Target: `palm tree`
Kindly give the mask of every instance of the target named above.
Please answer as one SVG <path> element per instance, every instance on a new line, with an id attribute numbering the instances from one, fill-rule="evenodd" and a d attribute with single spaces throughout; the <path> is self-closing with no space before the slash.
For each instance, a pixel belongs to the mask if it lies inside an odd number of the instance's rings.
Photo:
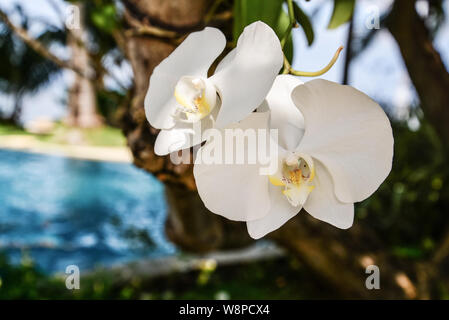
<path id="1" fill-rule="evenodd" d="M 54 63 L 44 58 L 38 54 L 16 38 L 12 31 L 4 25 L 0 23 L 0 55 L 3 59 L 0 65 L 0 91 L 14 97 L 14 109 L 9 115 L 1 117 L 7 121 L 15 124 L 19 123 L 22 109 L 23 97 L 27 94 L 35 92 L 40 89 L 50 81 L 61 69 Z M 49 28 L 37 38 L 39 41 L 48 45 L 55 43 L 63 43 L 65 40 L 65 33 L 53 28 Z M 19 5 L 17 9 L 21 16 L 23 29 L 27 27 L 28 21 Z"/>

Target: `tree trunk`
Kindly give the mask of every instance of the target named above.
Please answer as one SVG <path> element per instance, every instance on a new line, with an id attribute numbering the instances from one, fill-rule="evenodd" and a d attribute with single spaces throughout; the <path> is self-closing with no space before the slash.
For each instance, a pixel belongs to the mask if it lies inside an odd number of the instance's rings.
<path id="1" fill-rule="evenodd" d="M 398 44 L 409 74 L 421 101 L 421 106 L 425 115 L 435 128 L 447 148 L 449 145 L 449 74 L 441 59 L 440 55 L 433 46 L 432 40 L 426 27 L 423 20 L 419 17 L 415 9 L 415 1 L 409 0 L 396 0 L 391 13 L 388 18 L 387 25 Z"/>
<path id="2" fill-rule="evenodd" d="M 66 121 L 69 125 L 84 128 L 92 128 L 101 126 L 102 122 L 101 117 L 97 114 L 96 96 L 94 83 L 90 80 L 74 72 L 74 81 L 69 93 L 69 99 L 68 104 L 69 114 Z M 84 16 L 83 4 L 78 3 L 73 4 L 78 8 L 80 15 L 80 19 L 79 28 L 75 27 L 69 30 L 68 37 L 68 44 L 71 50 L 71 64 L 82 70 L 90 70 L 90 60 L 88 51 L 85 45 L 84 39 L 86 35 L 85 27 L 83 22 Z"/>
<path id="3" fill-rule="evenodd" d="M 10 117 L 10 121 L 16 125 L 17 125 L 20 123 L 20 119 L 22 114 L 23 98 L 23 96 L 21 92 L 20 92 L 15 95 L 14 108 L 12 113 Z"/>
<path id="4" fill-rule="evenodd" d="M 132 35 L 121 41 L 124 50 L 132 66 L 134 73 L 134 93 L 132 102 L 122 120 L 122 126 L 127 137 L 129 145 L 134 155 L 134 160 L 136 165 L 152 173 L 160 180 L 165 182 L 171 208 L 167 221 L 167 234 L 171 240 L 186 250 L 200 252 L 210 251 L 216 249 L 232 248 L 244 246 L 252 242 L 246 231 L 246 227 L 242 224 L 229 221 L 210 213 L 203 205 L 197 194 L 191 165 L 182 164 L 177 166 L 172 164 L 169 157 L 159 157 L 154 154 L 154 143 L 158 131 L 150 127 L 145 117 L 144 106 L 144 99 L 148 86 L 150 76 L 154 68 L 176 48 L 175 39 L 160 38 L 148 35 Z M 176 0 L 172 1 L 158 0 L 148 0 L 142 1 L 128 0 L 123 2 L 126 8 L 125 19 L 130 28 L 138 28 L 143 25 L 163 28 L 185 34 L 203 27 L 203 19 L 211 2 L 210 0 Z"/>

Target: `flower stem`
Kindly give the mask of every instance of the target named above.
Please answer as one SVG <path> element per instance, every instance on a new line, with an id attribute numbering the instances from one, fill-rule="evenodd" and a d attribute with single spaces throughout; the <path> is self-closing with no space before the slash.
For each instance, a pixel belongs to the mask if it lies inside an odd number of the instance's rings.
<path id="1" fill-rule="evenodd" d="M 341 51 L 342 51 L 343 47 L 344 46 L 340 46 L 335 53 L 333 57 L 329 63 L 323 68 L 320 70 L 313 72 L 309 72 L 299 71 L 292 69 L 287 59 L 285 57 L 284 64 L 284 71 L 285 73 L 286 65 L 286 61 L 287 63 L 287 68 L 288 72 L 284 74 L 290 74 L 298 76 L 310 77 L 314 77 L 319 76 L 325 73 L 330 70 L 337 60 Z"/>
<path id="2" fill-rule="evenodd" d="M 310 77 L 314 77 L 319 76 L 325 73 L 330 70 L 337 60 L 339 55 L 343 48 L 341 45 L 337 50 L 330 62 L 322 69 L 314 72 L 307 72 L 295 70 L 292 68 L 290 63 L 284 54 L 284 68 L 282 74 L 290 74 L 298 76 Z M 286 42 L 296 24 L 296 20 L 295 18 L 293 0 L 286 0 L 288 9 L 288 13 L 290 22 L 285 34 L 282 38 L 281 43 L 282 48 L 284 48 Z"/>
<path id="3" fill-rule="evenodd" d="M 294 14 L 293 0 L 286 0 L 287 2 L 288 7 L 289 23 L 288 27 L 284 35 L 281 40 L 281 46 L 283 49 L 290 35 L 293 28 L 296 24 L 296 20 Z"/>
<path id="4" fill-rule="evenodd" d="M 284 53 L 284 68 L 282 74 L 289 74 L 291 69 L 291 66 L 287 58 Z"/>

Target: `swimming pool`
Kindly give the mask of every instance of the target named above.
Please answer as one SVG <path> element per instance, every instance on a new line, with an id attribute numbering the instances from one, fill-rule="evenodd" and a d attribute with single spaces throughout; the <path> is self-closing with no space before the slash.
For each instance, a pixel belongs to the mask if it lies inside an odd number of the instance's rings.
<path id="1" fill-rule="evenodd" d="M 7 255 L 13 263 L 18 263 L 25 257 L 29 257 L 45 272 L 64 272 L 66 266 L 74 264 L 85 270 L 100 266 L 107 266 L 139 259 L 163 256 L 175 253 L 175 247 L 167 241 L 164 235 L 164 223 L 166 211 L 166 205 L 163 185 L 151 175 L 129 164 L 123 164 L 77 160 L 61 157 L 0 150 L 0 251 Z"/>

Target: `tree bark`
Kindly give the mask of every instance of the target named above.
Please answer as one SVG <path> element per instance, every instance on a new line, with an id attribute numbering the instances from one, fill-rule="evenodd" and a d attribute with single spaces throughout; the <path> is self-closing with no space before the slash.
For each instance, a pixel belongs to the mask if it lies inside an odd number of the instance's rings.
<path id="1" fill-rule="evenodd" d="M 432 40 L 426 27 L 423 20 L 419 17 L 415 9 L 415 1 L 411 0 L 396 0 L 387 21 L 387 26 L 398 44 L 409 74 L 420 99 L 421 105 L 425 115 L 435 128 L 447 148 L 449 145 L 449 74 L 439 54 L 433 45 Z"/>

